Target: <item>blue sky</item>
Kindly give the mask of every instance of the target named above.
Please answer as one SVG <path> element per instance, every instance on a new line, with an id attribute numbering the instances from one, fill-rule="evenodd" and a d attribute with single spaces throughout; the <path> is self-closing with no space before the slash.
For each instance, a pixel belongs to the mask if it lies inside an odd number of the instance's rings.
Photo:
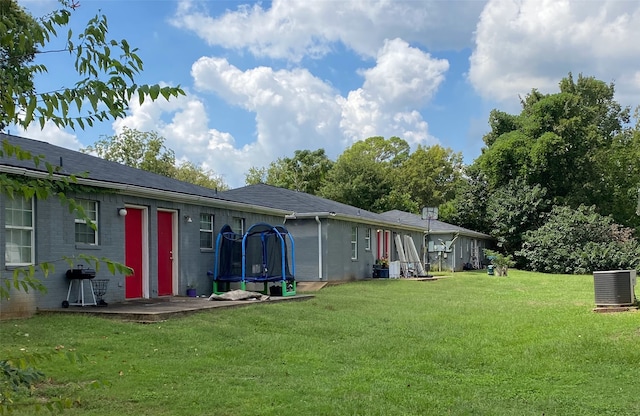
<path id="1" fill-rule="evenodd" d="M 519 97 L 536 88 L 544 92 L 557 92 L 557 83 L 571 71 L 615 83 L 621 104 L 637 106 L 640 85 L 640 1 L 493 0 L 485 1 L 342 1 L 306 0 L 296 1 L 80 0 L 80 7 L 72 17 L 72 29 L 79 32 L 99 10 L 108 17 L 110 38 L 125 39 L 138 50 L 145 66 L 138 83 L 182 85 L 188 95 L 168 102 L 133 104 L 126 119 L 107 122 L 83 131 L 61 130 L 52 125 L 11 132 L 74 149 L 90 145 L 104 135 L 114 135 L 126 127 L 161 133 L 179 160 L 189 160 L 221 175 L 231 187 L 242 186 L 248 168 L 266 166 L 277 158 L 292 156 L 295 150 L 323 148 L 334 161 L 350 144 L 371 136 L 402 137 L 413 146 L 439 144 L 461 153 L 468 164 L 481 153 L 483 135 L 488 131 L 488 113 L 495 108 L 511 113 L 519 113 Z M 37 80 L 41 91 L 72 85 L 75 81 L 70 59 L 64 54 L 47 54 L 39 58 L 49 66 L 49 73 Z M 58 6 L 54 0 L 19 0 L 35 16 L 42 16 Z"/>

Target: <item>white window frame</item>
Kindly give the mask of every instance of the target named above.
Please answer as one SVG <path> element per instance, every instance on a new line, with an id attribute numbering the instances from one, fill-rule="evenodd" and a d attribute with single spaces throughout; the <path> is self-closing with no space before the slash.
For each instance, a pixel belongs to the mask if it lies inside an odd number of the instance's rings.
<path id="1" fill-rule="evenodd" d="M 371 251 L 371 241 L 372 229 L 370 228 L 366 228 L 365 233 L 365 251 Z"/>
<path id="2" fill-rule="evenodd" d="M 352 226 L 351 233 L 351 260 L 357 260 L 358 258 L 358 227 L 356 226 Z"/>
<path id="3" fill-rule="evenodd" d="M 27 199 L 17 195 L 15 199 L 5 198 L 5 266 L 15 266 L 17 267 L 35 264 L 35 206 L 33 198 Z M 10 242 L 9 239 L 9 235 L 11 230 L 26 231 L 30 232 L 30 257 L 29 262 L 18 262 L 12 261 L 12 256 L 11 254 L 15 248 L 10 250 L 9 247 Z M 31 213 L 31 226 L 8 224 L 8 211 L 11 210 Z M 12 205 L 17 201 L 21 201 L 21 206 L 17 207 Z M 27 203 L 30 205 L 30 209 L 23 209 Z M 21 246 L 15 246 L 20 250 Z"/>
<path id="4" fill-rule="evenodd" d="M 245 231 L 245 218 L 239 217 L 232 217 L 232 223 L 231 227 L 233 232 L 240 235 L 244 235 Z"/>
<path id="5" fill-rule="evenodd" d="M 215 244 L 213 235 L 214 227 L 214 220 L 215 222 L 214 214 L 206 213 L 200 213 L 200 249 L 213 249 Z M 202 237 L 203 233 L 210 234 L 211 247 L 203 247 L 202 242 Z M 209 228 L 203 228 L 203 224 L 209 225 Z"/>
<path id="6" fill-rule="evenodd" d="M 99 240 L 98 229 L 92 229 L 84 218 L 79 218 L 77 215 L 74 220 L 74 238 L 75 244 L 84 245 L 95 246 L 99 245 Z M 76 200 L 77 204 L 82 206 L 86 216 L 97 226 L 98 225 L 99 209 L 99 205 L 98 201 L 90 200 Z M 89 230 L 93 231 L 94 235 L 94 243 L 78 241 L 75 228 L 75 224 L 79 224 L 86 225 Z M 89 214 L 91 212 L 95 212 L 95 217 L 93 220 Z M 91 204 L 94 207 L 90 207 Z"/>

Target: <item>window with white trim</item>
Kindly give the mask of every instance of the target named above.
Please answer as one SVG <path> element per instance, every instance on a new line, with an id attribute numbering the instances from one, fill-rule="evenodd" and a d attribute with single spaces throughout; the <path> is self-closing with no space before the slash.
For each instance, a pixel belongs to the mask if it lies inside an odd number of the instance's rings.
<path id="1" fill-rule="evenodd" d="M 372 232 L 371 228 L 366 228 L 365 233 L 365 250 L 367 251 L 371 251 L 371 238 Z"/>
<path id="2" fill-rule="evenodd" d="M 213 249 L 213 236 L 214 218 L 213 214 L 200 213 L 200 249 Z"/>
<path id="3" fill-rule="evenodd" d="M 86 218 L 82 218 L 77 212 L 75 219 L 75 243 L 77 244 L 98 245 L 98 232 L 97 228 L 98 220 L 98 201 L 78 200 L 77 203 L 83 209 Z"/>
<path id="4" fill-rule="evenodd" d="M 245 219 L 243 218 L 237 217 L 233 217 L 232 220 L 232 224 L 230 225 L 233 232 L 237 234 L 242 235 L 244 234 L 245 223 Z"/>
<path id="5" fill-rule="evenodd" d="M 21 266 L 35 264 L 34 202 L 33 199 L 27 199 L 23 197 L 16 196 L 15 199 L 5 198 L 5 266 Z"/>
<path id="6" fill-rule="evenodd" d="M 351 232 L 351 259 L 353 260 L 357 260 L 358 256 L 358 228 L 354 226 L 353 225 Z"/>

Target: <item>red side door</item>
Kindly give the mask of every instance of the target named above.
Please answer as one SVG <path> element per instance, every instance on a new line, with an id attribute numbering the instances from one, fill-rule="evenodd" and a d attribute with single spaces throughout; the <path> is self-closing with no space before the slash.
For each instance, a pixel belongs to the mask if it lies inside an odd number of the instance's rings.
<path id="1" fill-rule="evenodd" d="M 125 218 L 125 264 L 129 267 L 133 269 L 133 274 L 125 277 L 125 296 L 127 299 L 136 298 L 141 298 L 143 295 L 143 209 L 127 208 L 127 214 Z"/>
<path id="2" fill-rule="evenodd" d="M 158 292 L 158 296 L 167 296 L 173 294 L 173 213 L 164 211 L 158 211 L 157 216 L 157 233 L 158 249 L 157 258 Z"/>
<path id="3" fill-rule="evenodd" d="M 384 234 L 384 252 L 383 254 L 390 262 L 391 258 L 391 232 L 385 229 Z"/>

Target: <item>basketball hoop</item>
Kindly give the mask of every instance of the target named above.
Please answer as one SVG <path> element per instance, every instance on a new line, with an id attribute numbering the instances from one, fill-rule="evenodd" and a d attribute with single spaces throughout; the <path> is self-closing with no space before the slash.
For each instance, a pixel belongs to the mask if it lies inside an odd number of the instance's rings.
<path id="1" fill-rule="evenodd" d="M 422 219 L 425 220 L 437 220 L 438 218 L 438 207 L 424 207 L 422 210 Z M 640 208 L 640 189 L 639 191 L 639 210 Z"/>

